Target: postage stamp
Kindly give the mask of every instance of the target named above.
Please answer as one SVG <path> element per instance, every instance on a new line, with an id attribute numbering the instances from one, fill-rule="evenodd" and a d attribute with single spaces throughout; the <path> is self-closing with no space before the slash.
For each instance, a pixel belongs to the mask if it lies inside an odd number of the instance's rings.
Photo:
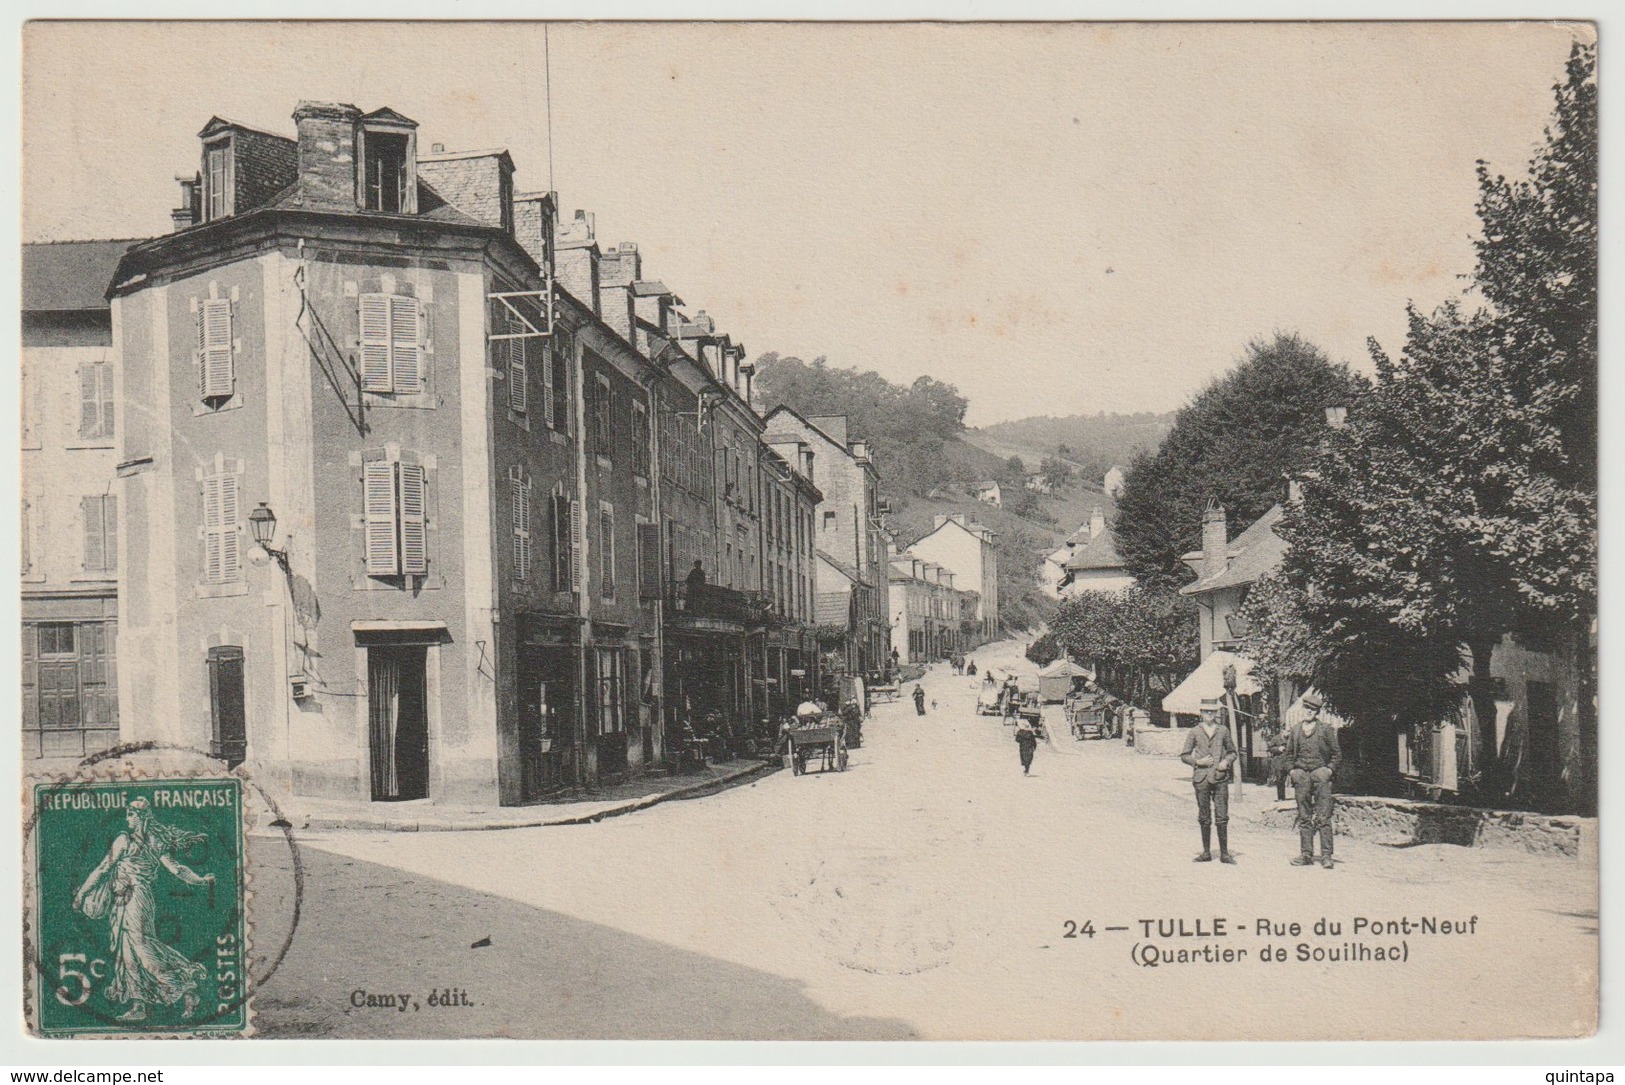
<path id="1" fill-rule="evenodd" d="M 92 1035 L 241 1035 L 249 1029 L 248 934 L 243 785 L 235 776 L 201 776 L 38 783 L 30 789 L 33 836 L 27 855 L 31 985 L 30 1025 L 44 1037 Z"/>

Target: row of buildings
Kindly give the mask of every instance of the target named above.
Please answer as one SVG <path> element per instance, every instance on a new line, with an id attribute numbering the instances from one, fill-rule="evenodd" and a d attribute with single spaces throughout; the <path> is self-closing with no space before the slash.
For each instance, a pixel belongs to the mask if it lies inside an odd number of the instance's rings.
<path id="1" fill-rule="evenodd" d="M 157 741 L 204 750 L 299 795 L 366 801 L 530 802 L 560 790 L 670 765 L 684 733 L 720 719 L 736 730 L 779 717 L 834 672 L 874 673 L 892 650 L 879 477 L 864 441 L 845 433 L 845 420 L 759 410 L 745 348 L 645 272 L 635 244 L 600 248 L 591 214 L 560 218 L 553 193 L 518 193 L 508 152 L 420 150 L 415 122 L 391 110 L 304 101 L 291 138 L 214 116 L 200 132 L 200 169 L 181 178 L 173 232 L 152 239 L 27 245 L 24 254 L 22 585 L 25 757 L 77 759 L 121 741 Z"/>

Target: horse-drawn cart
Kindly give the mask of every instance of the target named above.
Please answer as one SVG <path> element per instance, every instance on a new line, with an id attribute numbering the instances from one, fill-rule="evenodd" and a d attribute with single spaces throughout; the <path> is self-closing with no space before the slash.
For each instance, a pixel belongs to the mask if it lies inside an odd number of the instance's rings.
<path id="1" fill-rule="evenodd" d="M 848 761 L 844 722 L 828 724 L 821 722 L 810 726 L 793 726 L 786 728 L 784 763 L 796 776 L 807 772 L 809 762 L 820 761 L 820 771 L 845 771 Z"/>

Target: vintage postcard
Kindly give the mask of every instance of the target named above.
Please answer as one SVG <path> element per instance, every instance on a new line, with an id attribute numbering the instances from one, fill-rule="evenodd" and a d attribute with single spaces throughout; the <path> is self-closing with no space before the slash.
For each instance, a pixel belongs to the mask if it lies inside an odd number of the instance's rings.
<path id="1" fill-rule="evenodd" d="M 32 1037 L 283 1039 L 1249 1041 L 1566 1039 L 1593 1035 L 1599 1016 L 1597 30 L 1588 23 L 35 22 L 24 26 L 19 480 L 24 1005 Z"/>

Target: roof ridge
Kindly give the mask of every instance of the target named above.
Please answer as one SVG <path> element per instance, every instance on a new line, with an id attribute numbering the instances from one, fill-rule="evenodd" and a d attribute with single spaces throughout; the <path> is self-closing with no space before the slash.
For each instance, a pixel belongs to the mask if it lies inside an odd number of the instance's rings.
<path id="1" fill-rule="evenodd" d="M 21 244 L 28 246 L 126 243 L 133 244 L 151 239 L 147 237 L 135 236 L 137 237 L 103 238 L 77 238 L 25 241 Z"/>

